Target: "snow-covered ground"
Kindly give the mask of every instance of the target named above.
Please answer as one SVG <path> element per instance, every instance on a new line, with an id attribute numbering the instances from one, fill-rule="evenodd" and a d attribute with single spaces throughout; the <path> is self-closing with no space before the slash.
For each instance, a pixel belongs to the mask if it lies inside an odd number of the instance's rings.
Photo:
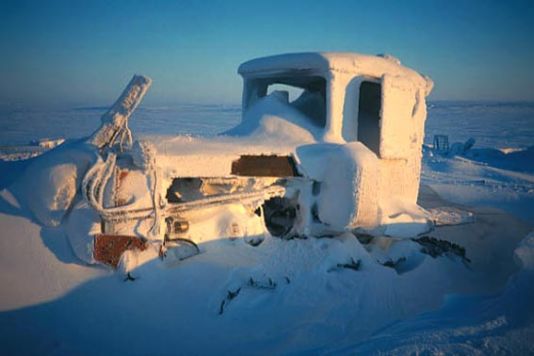
<path id="1" fill-rule="evenodd" d="M 442 103 L 429 104 L 420 204 L 427 209 L 446 206 L 474 212 L 475 223 L 438 227 L 426 235 L 465 247 L 465 256 L 453 249 L 432 255 L 421 240 L 376 238 L 371 242 L 348 234 L 338 238 L 280 240 L 271 237 L 255 248 L 241 240 L 214 240 L 200 245 L 201 254 L 171 266 L 156 259 L 134 270 L 135 282 L 123 281 L 124 276 L 102 267 L 85 266 L 73 255 L 62 227 L 44 229 L 21 211 L 7 191 L 0 194 L 0 337 L 2 354 L 54 354 L 309 353 L 491 353 L 526 354 L 534 352 L 534 285 L 534 148 L 534 103 Z M 39 137 L 81 137 L 89 134 L 97 127 L 104 108 L 27 110 L 0 108 L 0 146 L 24 144 Z M 130 124 L 135 135 L 186 133 L 212 135 L 234 126 L 240 120 L 237 106 L 184 105 L 164 108 L 139 108 Z M 435 153 L 431 148 L 433 134 L 447 134 L 451 143 L 476 138 L 474 147 L 461 156 L 444 157 Z M 0 191 L 15 179 L 23 163 L 0 162 Z"/>

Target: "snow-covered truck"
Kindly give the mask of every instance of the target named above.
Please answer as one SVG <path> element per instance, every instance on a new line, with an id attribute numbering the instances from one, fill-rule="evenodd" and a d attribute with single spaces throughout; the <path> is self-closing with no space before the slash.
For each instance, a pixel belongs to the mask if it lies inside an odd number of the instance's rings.
<path id="1" fill-rule="evenodd" d="M 237 126 L 215 137 L 174 136 L 133 142 L 126 122 L 150 84 L 150 80 L 140 76 L 134 78 L 123 95 L 104 117 L 102 127 L 83 143 L 97 149 L 96 162 L 91 161 L 80 182 L 82 199 L 73 199 L 74 207 L 65 206 L 69 237 L 77 254 L 86 260 L 117 261 L 118 255 L 133 244 L 139 248 L 153 244 L 164 250 L 184 242 L 196 244 L 219 238 L 243 238 L 251 244 L 258 244 L 268 234 L 285 238 L 308 236 L 331 236 L 356 229 L 376 230 L 402 213 L 416 209 L 420 175 L 426 105 L 425 99 L 434 85 L 429 78 L 401 65 L 397 59 L 387 55 L 371 56 L 352 53 L 296 53 L 254 59 L 241 65 L 238 72 L 243 77 L 242 120 Z"/>

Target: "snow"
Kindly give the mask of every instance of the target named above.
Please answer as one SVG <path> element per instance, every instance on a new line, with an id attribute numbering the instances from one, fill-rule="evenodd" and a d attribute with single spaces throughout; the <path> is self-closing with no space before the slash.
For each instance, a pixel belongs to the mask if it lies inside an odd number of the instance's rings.
<path id="1" fill-rule="evenodd" d="M 43 225 L 51 227 L 60 225 L 63 218 L 71 206 L 78 192 L 83 176 L 90 166 L 96 159 L 96 152 L 88 145 L 78 140 L 73 140 L 57 147 L 43 155 L 34 158 L 10 188 L 11 193 L 16 197 L 18 204 L 22 205 L 30 211 L 33 217 Z M 27 188 L 32 186 L 34 189 Z"/>
<path id="2" fill-rule="evenodd" d="M 524 149 L 532 145 L 532 138 L 534 134 L 534 127 L 532 123 L 534 112 L 534 102 L 506 102 L 468 101 L 439 101 L 428 104 L 429 118 L 426 124 L 425 144 L 431 144 L 435 134 L 445 134 L 455 142 L 465 142 L 471 138 L 475 138 L 476 142 L 475 147 L 496 149 L 517 148 Z"/>
<path id="3" fill-rule="evenodd" d="M 502 151 L 495 149 L 471 149 L 465 156 L 445 157 L 434 155 L 428 147 L 424 149 L 423 167 L 421 180 L 423 184 L 428 184 L 442 196 L 448 200 L 467 205 L 484 206 L 495 206 L 521 218 L 528 223 L 534 221 L 534 211 L 531 207 L 534 202 L 534 184 L 532 172 L 534 165 L 534 156 L 532 148 L 517 149 L 513 152 L 508 154 L 486 155 L 486 152 Z M 506 145 L 514 142 L 507 141 Z M 507 163 L 509 158 L 512 163 Z"/>
<path id="4" fill-rule="evenodd" d="M 303 146 L 297 149 L 297 158 L 308 176 L 321 183 L 320 192 L 317 202 L 321 219 L 334 231 L 343 230 L 345 226 L 375 226 L 378 221 L 377 181 L 378 175 L 377 168 L 379 160 L 365 146 L 358 142 L 354 142 L 345 145 L 329 144 L 320 144 Z"/>
<path id="5" fill-rule="evenodd" d="M 431 230 L 431 225 L 425 217 L 421 216 L 413 216 L 406 213 L 402 213 L 391 217 L 386 218 L 384 222 L 385 226 L 384 235 L 392 237 L 397 237 L 408 238 L 426 233 Z"/>
<path id="6" fill-rule="evenodd" d="M 304 143 L 310 143 L 318 140 L 321 133 L 319 127 L 314 127 L 313 123 L 304 115 L 294 108 L 287 105 L 287 102 L 274 93 L 260 99 L 247 113 L 242 123 L 222 134 L 235 137 L 239 137 L 251 135 L 264 139 L 268 139 L 274 136 L 279 138 L 281 135 L 284 140 L 295 141 L 301 141 Z"/>
<path id="7" fill-rule="evenodd" d="M 435 226 L 452 225 L 458 225 L 462 224 L 471 223 L 475 221 L 474 215 L 472 212 L 453 207 L 446 207 L 433 208 L 427 209 L 429 215 L 431 220 Z"/>
<path id="8" fill-rule="evenodd" d="M 519 261 L 520 265 L 526 270 L 532 271 L 534 268 L 534 231 L 527 236 L 523 239 L 514 252 L 515 256 Z"/>
<path id="9" fill-rule="evenodd" d="M 333 239 L 282 240 L 268 237 L 259 247 L 253 247 L 240 240 L 218 240 L 202 244 L 202 254 L 170 266 L 156 259 L 132 271 L 135 282 L 123 282 L 120 275 L 96 269 L 100 277 L 95 279 L 94 268 L 54 262 L 43 275 L 66 284 L 60 292 L 54 282 L 46 285 L 22 265 L 39 265 L 55 260 L 50 254 L 44 262 L 1 258 L 11 264 L 10 274 L 15 286 L 26 285 L 26 290 L 12 288 L 10 295 L 19 293 L 18 309 L 2 301 L 6 312 L 0 315 L 0 329 L 4 336 L 3 347 L 6 352 L 91 354 L 98 353 L 173 353 L 177 349 L 186 353 L 215 353 L 222 349 L 235 353 L 294 352 L 320 352 L 374 350 L 405 343 L 406 339 L 419 337 L 418 314 L 439 308 L 446 294 L 471 292 L 486 293 L 502 289 L 510 273 L 495 284 L 495 277 L 476 265 L 483 262 L 483 253 L 469 255 L 475 265 L 468 268 L 453 257 L 431 258 L 420 253 L 417 244 L 409 241 L 375 243 L 375 250 L 367 251 L 351 234 Z M 465 318 L 451 319 L 459 310 L 449 301 L 436 312 L 445 323 L 423 341 L 407 345 L 403 351 L 429 348 L 428 341 L 453 328 L 466 337 L 475 337 L 486 332 L 488 328 L 463 330 L 454 323 L 465 322 Z M 472 240 L 471 252 L 484 246 L 484 253 L 493 254 L 508 266 L 514 262 L 510 257 L 504 258 L 501 245 L 487 246 L 485 238 L 512 245 L 519 241 L 502 241 L 507 225 L 516 223 L 501 213 L 500 230 L 490 236 L 477 237 L 468 231 L 451 234 L 462 240 Z M 20 256 L 32 251 L 38 256 L 49 249 L 27 245 L 29 239 L 35 244 L 41 240 L 37 226 L 35 230 L 24 234 L 4 236 L 3 243 L 8 244 L 11 255 Z M 496 321 L 496 329 L 506 320 L 506 331 L 515 320 L 492 310 L 488 320 L 475 315 L 468 325 Z M 409 260 L 408 270 L 399 274 L 393 269 L 379 264 L 402 256 Z M 84 271 L 82 282 L 75 288 L 59 273 L 71 275 L 75 267 Z M 337 266 L 353 260 L 361 260 L 361 268 L 357 271 Z M 54 251 L 69 251 L 65 240 L 57 239 Z M 380 331 L 397 320 L 406 320 L 405 324 L 392 327 L 395 333 Z M 520 350 L 526 346 L 520 337 L 507 350 Z M 226 303 L 220 315 L 222 301 L 227 299 L 228 291 L 239 294 Z M 35 289 L 20 281 L 29 279 L 38 283 Z M 26 293 L 27 289 L 41 293 L 32 300 Z M 7 227 L 17 225 L 3 216 L 2 221 Z M 522 307 L 531 308 L 526 299 L 522 297 Z M 175 335 L 188 335 L 181 338 L 177 347 Z M 440 350 L 456 350 L 444 344 Z M 526 280 L 516 288 L 526 288 Z M 386 341 L 378 343 L 382 336 L 386 334 Z M 489 225 L 482 224 L 478 228 L 486 229 Z M 533 252 L 526 248 L 522 255 Z M 466 310 L 465 303 L 460 303 L 462 310 Z M 30 339 L 32 343 L 21 342 Z"/>
<path id="10" fill-rule="evenodd" d="M 92 264 L 96 263 L 93 257 L 93 236 L 98 233 L 100 233 L 101 219 L 97 212 L 85 201 L 82 200 L 75 204 L 66 223 L 65 230 L 72 250 L 76 257 L 88 264 Z"/>
<path id="11" fill-rule="evenodd" d="M 27 215 L 18 210 L 8 213 L 10 206 L 6 204 L 5 197 L 6 192 L 3 190 L 0 204 L 2 212 L 0 220 L 2 229 L 0 243 L 0 283 L 3 287 L 0 296 L 0 311 L 6 311 L 15 310 L 56 300 L 83 284 L 93 279 L 111 274 L 102 268 L 89 267 L 85 265 L 72 254 L 65 232 L 63 228 L 44 228 L 31 221 Z M 5 312 L 1 318 L 5 322 Z M 4 331 L 4 325 L 0 328 Z M 3 338 L 7 336 L 4 332 Z M 2 347 L 4 352 L 8 352 Z"/>
<path id="12" fill-rule="evenodd" d="M 0 162 L 0 178 L 0 283 L 5 286 L 0 294 L 0 330 L 3 354 L 110 354 L 221 353 L 351 353 L 495 353 L 526 354 L 534 352 L 530 341 L 534 336 L 534 290 L 532 286 L 534 259 L 534 185 L 532 148 L 526 147 L 521 135 L 501 142 L 492 137 L 475 135 L 477 145 L 460 156 L 439 156 L 427 145 L 424 150 L 422 184 L 418 202 L 426 211 L 404 201 L 390 203 L 383 215 L 388 227 L 367 244 L 349 232 L 335 238 L 280 239 L 261 234 L 249 211 L 232 206 L 232 211 L 214 209 L 195 213 L 194 218 L 204 222 L 205 229 L 190 231 L 199 238 L 201 254 L 180 262 L 178 257 L 160 261 L 155 250 L 125 256 L 119 273 L 93 265 L 85 238 L 101 221 L 75 192 L 82 182 L 80 173 L 97 160 L 92 151 L 78 141 L 68 141 L 49 152 L 48 159 L 32 158 L 32 166 L 16 162 Z M 165 157 L 164 166 L 176 165 L 176 172 L 186 176 L 193 173 L 173 152 L 198 161 L 205 173 L 226 171 L 230 168 L 217 162 L 234 159 L 255 145 L 274 153 L 294 153 L 314 178 L 323 175 L 317 154 L 331 155 L 341 161 L 354 154 L 363 162 L 371 162 L 377 158 L 358 153 L 358 145 L 344 152 L 338 143 L 317 143 L 312 130 L 297 131 L 303 126 L 288 124 L 291 134 L 257 144 L 257 138 L 282 123 L 274 115 L 259 119 L 260 126 L 247 128 L 253 137 L 201 137 L 151 138 L 154 152 Z M 323 215 L 336 224 L 351 217 L 334 214 L 352 204 L 355 192 L 342 185 L 343 169 L 328 176 L 332 193 L 341 199 L 322 202 Z M 424 253 L 413 237 L 421 233 L 464 246 L 468 260 L 449 252 L 436 258 Z M 134 159 L 138 169 L 131 171 L 129 187 L 137 202 L 151 204 L 151 197 L 143 194 L 140 188 L 149 184 L 142 172 L 151 166 L 150 156 L 138 145 Z M 231 127 L 235 120 L 222 124 L 210 108 L 204 121 L 213 133 Z M 193 141 L 204 149 L 199 157 L 189 148 Z M 466 121 L 472 109 L 464 112 L 453 106 L 453 111 Z M 531 119 L 524 119 L 519 126 L 528 135 Z M 247 243 L 260 235 L 265 240 L 257 247 Z M 207 126 L 190 126 L 192 133 L 202 134 Z M 136 281 L 124 281 L 124 271 L 130 271 Z M 173 110 L 164 123 L 175 126 Z M 291 151 L 295 144 L 311 145 L 301 150 Z M 346 167 L 347 171 L 364 167 L 364 163 Z M 232 227 L 236 220 L 243 229 L 236 233 Z M 54 180 L 55 174 L 65 174 L 68 179 Z M 465 141 L 460 132 L 450 140 Z M 492 142 L 494 146 L 477 146 L 478 142 Z M 341 167 L 333 161 L 327 171 Z M 14 183 L 19 189 L 4 189 Z M 213 161 L 199 158 L 214 155 Z M 430 129 L 442 132 L 435 124 Z M 428 218 L 436 223 L 429 227 Z"/>
<path id="13" fill-rule="evenodd" d="M 123 140 L 129 140 L 130 147 L 132 138 L 127 125 L 129 117 L 137 107 L 146 93 L 151 84 L 151 79 L 140 75 L 134 75 L 134 76 L 122 94 L 108 112 L 101 117 L 102 124 L 100 128 L 92 134 L 88 141 L 100 149 L 105 145 L 112 144 L 114 140 L 118 138 L 120 140 L 119 144 L 123 145 Z M 130 136 L 124 138 L 123 135 Z"/>
<path id="14" fill-rule="evenodd" d="M 333 351 L 339 353 L 385 353 L 389 354 L 428 353 L 493 354 L 531 354 L 534 350 L 531 341 L 534 334 L 534 319 L 533 306 L 534 289 L 532 285 L 532 255 L 534 250 L 532 242 L 533 231 L 520 242 L 514 253 L 521 267 L 508 281 L 502 291 L 493 295 L 471 296 L 458 295 L 448 297 L 441 309 L 393 323 L 379 332 L 366 342 L 339 348 Z"/>
<path id="15" fill-rule="evenodd" d="M 384 73 L 395 73 L 418 80 L 428 86 L 428 93 L 432 87 L 432 82 L 423 77 L 416 72 L 412 70 L 400 65 L 400 61 L 393 57 L 389 56 L 374 56 L 345 52 L 323 52 L 319 53 L 297 53 L 283 54 L 259 58 L 242 63 L 237 72 L 246 77 L 263 76 L 267 74 L 280 73 L 295 71 L 300 71 L 304 72 L 315 71 L 326 73 L 327 71 L 342 72 L 352 72 L 356 73 L 369 72 L 369 75 L 380 78 Z"/>

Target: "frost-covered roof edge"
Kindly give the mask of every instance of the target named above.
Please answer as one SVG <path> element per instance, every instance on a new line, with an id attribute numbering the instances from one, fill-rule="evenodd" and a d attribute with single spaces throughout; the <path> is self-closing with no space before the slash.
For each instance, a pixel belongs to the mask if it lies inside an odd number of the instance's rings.
<path id="1" fill-rule="evenodd" d="M 325 73 L 332 71 L 382 76 L 383 74 L 400 75 L 407 77 L 420 83 L 421 85 L 432 86 L 432 81 L 427 77 L 409 68 L 402 65 L 399 60 L 394 57 L 387 55 L 367 55 L 349 52 L 306 52 L 302 53 L 293 53 L 262 57 L 250 60 L 240 65 L 237 72 L 244 77 L 252 77 L 287 72 L 307 72 L 305 71 Z"/>

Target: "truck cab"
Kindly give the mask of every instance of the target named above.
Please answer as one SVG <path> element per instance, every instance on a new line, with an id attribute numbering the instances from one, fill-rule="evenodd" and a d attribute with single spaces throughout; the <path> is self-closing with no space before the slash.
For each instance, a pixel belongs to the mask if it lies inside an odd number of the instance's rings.
<path id="1" fill-rule="evenodd" d="M 281 237 L 334 235 L 358 228 L 374 229 L 390 216 L 399 213 L 399 206 L 415 206 L 417 200 L 426 109 L 425 100 L 433 85 L 430 79 L 400 64 L 398 60 L 389 56 L 371 56 L 352 53 L 296 53 L 259 58 L 243 63 L 238 70 L 244 81 L 242 100 L 242 118 L 239 124 L 215 137 L 174 136 L 153 140 L 142 152 L 154 152 L 150 159 L 144 158 L 137 161 L 154 161 L 154 171 L 149 174 L 127 168 L 117 173 L 115 192 L 107 204 L 111 206 L 131 196 L 139 195 L 139 191 L 128 191 L 129 187 L 154 184 L 142 182 L 145 177 L 152 176 L 151 182 L 156 182 L 155 191 L 145 197 L 158 213 L 147 211 L 146 220 L 159 219 L 159 226 L 165 227 L 154 239 L 164 235 L 191 239 L 199 242 L 219 236 L 260 236 L 267 232 Z M 131 234 L 131 224 L 108 223 L 107 234 Z"/>

